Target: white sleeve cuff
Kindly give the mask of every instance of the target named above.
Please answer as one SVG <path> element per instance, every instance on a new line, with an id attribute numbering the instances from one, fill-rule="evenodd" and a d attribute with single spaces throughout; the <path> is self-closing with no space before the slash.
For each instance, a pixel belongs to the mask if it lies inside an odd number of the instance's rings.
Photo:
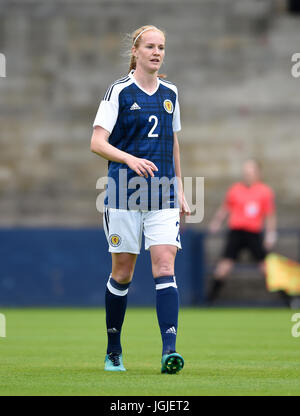
<path id="1" fill-rule="evenodd" d="M 181 130 L 180 112 L 180 109 L 178 100 L 176 97 L 175 110 L 174 108 L 173 121 L 173 132 L 177 132 Z"/>

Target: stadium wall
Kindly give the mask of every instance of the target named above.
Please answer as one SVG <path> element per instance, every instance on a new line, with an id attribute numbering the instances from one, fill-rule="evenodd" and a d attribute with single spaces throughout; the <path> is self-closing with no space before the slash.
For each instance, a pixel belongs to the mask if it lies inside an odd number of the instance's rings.
<path id="1" fill-rule="evenodd" d="M 182 130 L 179 135 L 182 160 L 182 171 L 185 176 L 205 176 L 205 217 L 201 227 L 206 227 L 228 186 L 239 178 L 241 162 L 250 156 L 261 160 L 266 181 L 274 188 L 277 198 L 280 227 L 293 227 L 299 223 L 299 190 L 300 172 L 298 168 L 300 96 L 298 92 L 300 79 L 291 76 L 291 56 L 299 50 L 299 15 L 288 14 L 285 0 L 154 0 L 150 2 L 135 0 L 86 0 L 82 2 L 66 0 L 0 0 L 0 52 L 6 56 L 7 76 L 0 79 L 0 121 L 1 125 L 0 146 L 0 226 L 95 226 L 100 222 L 95 207 L 96 192 L 95 185 L 98 177 L 106 175 L 107 163 L 89 151 L 92 124 L 99 102 L 109 85 L 128 70 L 128 59 L 122 56 L 126 49 L 122 41 L 125 34 L 147 22 L 164 28 L 167 33 L 167 53 L 163 70 L 171 81 L 178 85 L 182 115 Z"/>
<path id="2" fill-rule="evenodd" d="M 0 227 L 17 227 L 97 227 L 103 223 L 95 205 L 97 196 L 96 180 L 107 173 L 107 162 L 90 152 L 91 126 L 100 100 L 110 83 L 125 73 L 128 68 L 128 59 L 122 55 L 126 49 L 123 39 L 125 34 L 145 23 L 154 24 L 165 29 L 167 34 L 167 53 L 163 70 L 178 87 L 181 107 L 182 129 L 179 135 L 183 176 L 205 176 L 205 219 L 194 227 L 206 229 L 228 186 L 240 177 L 241 162 L 248 157 L 255 157 L 262 163 L 265 181 L 275 190 L 279 227 L 299 228 L 300 181 L 299 156 L 299 115 L 300 105 L 299 80 L 291 76 L 291 56 L 299 50 L 299 15 L 289 13 L 287 5 L 298 2 L 282 0 L 155 0 L 148 2 L 137 0 L 86 0 L 81 3 L 75 0 L 0 0 L 0 52 L 6 56 L 6 78 L 0 76 Z M 206 248 L 206 261 L 220 253 L 217 242 L 213 241 Z M 7 276 L 21 264 L 16 250 L 14 266 L 10 253 L 4 261 L 10 261 Z M 287 256 L 294 257 L 295 240 L 284 241 L 284 250 Z M 30 248 L 25 244 L 19 248 L 30 258 Z M 60 281 L 60 268 L 50 282 Z M 4 281 L 8 288 L 13 284 L 9 278 Z M 256 292 L 263 293 L 264 289 L 261 283 Z M 33 270 L 39 271 L 32 260 Z M 235 286 L 229 295 L 236 294 Z M 54 241 L 50 252 L 55 252 Z M 66 258 L 71 258 L 71 249 Z"/>
<path id="3" fill-rule="evenodd" d="M 104 306 L 104 296 L 106 283 L 111 270 L 111 262 L 104 233 L 101 229 L 0 229 L 0 256 L 1 260 L 0 277 L 0 306 L 5 307 L 58 306 L 95 307 Z M 179 288 L 181 304 L 186 306 L 201 303 L 204 295 L 204 235 L 191 229 L 187 229 L 182 232 L 181 238 L 184 249 L 178 253 L 176 261 L 176 276 Z M 136 267 L 133 282 L 130 288 L 129 305 L 134 306 L 150 306 L 155 304 L 155 289 L 151 271 L 150 254 L 142 248 Z"/>

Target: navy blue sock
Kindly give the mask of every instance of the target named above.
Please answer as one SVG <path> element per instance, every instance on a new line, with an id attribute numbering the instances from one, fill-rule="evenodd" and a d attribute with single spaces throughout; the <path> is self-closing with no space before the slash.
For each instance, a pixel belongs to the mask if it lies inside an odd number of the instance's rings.
<path id="1" fill-rule="evenodd" d="M 163 354 L 176 351 L 176 341 L 178 321 L 179 301 L 178 293 L 175 276 L 164 276 L 162 277 L 155 278 L 156 290 L 156 304 L 157 316 L 160 328 L 163 346 L 162 353 Z"/>
<path id="2" fill-rule="evenodd" d="M 106 320 L 107 334 L 108 337 L 107 354 L 114 352 L 121 353 L 122 351 L 120 339 L 122 326 L 124 320 L 127 304 L 127 298 L 128 288 L 131 283 L 121 284 L 119 283 L 110 276 L 107 284 L 105 296 Z"/>

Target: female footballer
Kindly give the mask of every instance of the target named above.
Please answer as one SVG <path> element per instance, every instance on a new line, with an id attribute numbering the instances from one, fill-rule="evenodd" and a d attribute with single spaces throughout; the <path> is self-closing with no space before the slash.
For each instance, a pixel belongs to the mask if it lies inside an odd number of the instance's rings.
<path id="1" fill-rule="evenodd" d="M 127 294 L 133 275 L 137 256 L 140 252 L 142 233 L 145 237 L 145 249 L 150 250 L 152 269 L 156 290 L 156 309 L 162 340 L 161 373 L 176 373 L 184 367 L 184 361 L 181 355 L 176 352 L 176 343 L 179 303 L 174 267 L 176 253 L 181 247 L 179 231 L 180 215 L 191 213 L 184 196 L 181 179 L 180 156 L 177 132 L 181 129 L 177 87 L 157 74 L 165 56 L 165 33 L 154 26 L 144 26 L 133 32 L 129 74 L 112 84 L 108 89 L 100 105 L 93 125 L 94 129 L 91 141 L 91 151 L 108 160 L 108 182 L 104 204 L 105 209 L 103 223 L 112 259 L 112 270 L 107 283 L 105 298 L 107 333 L 108 338 L 107 353 L 105 359 L 105 371 L 126 371 L 123 364 L 120 337 L 127 304 Z"/>

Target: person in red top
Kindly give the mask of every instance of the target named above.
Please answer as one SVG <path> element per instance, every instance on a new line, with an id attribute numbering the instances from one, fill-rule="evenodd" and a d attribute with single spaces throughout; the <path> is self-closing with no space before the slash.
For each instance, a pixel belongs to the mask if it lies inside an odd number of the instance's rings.
<path id="1" fill-rule="evenodd" d="M 271 188 L 262 182 L 260 176 L 260 169 L 258 163 L 254 160 L 247 160 L 243 166 L 243 181 L 233 184 L 227 192 L 225 199 L 211 221 L 209 228 L 211 233 L 215 233 L 219 231 L 224 220 L 228 217 L 228 231 L 225 245 L 221 260 L 218 263 L 214 272 L 212 284 L 208 297 L 208 301 L 214 301 L 224 283 L 225 279 L 231 271 L 240 253 L 244 249 L 248 249 L 258 264 L 260 269 L 264 273 L 264 260 L 267 253 L 273 246 L 277 240 L 274 194 Z"/>

